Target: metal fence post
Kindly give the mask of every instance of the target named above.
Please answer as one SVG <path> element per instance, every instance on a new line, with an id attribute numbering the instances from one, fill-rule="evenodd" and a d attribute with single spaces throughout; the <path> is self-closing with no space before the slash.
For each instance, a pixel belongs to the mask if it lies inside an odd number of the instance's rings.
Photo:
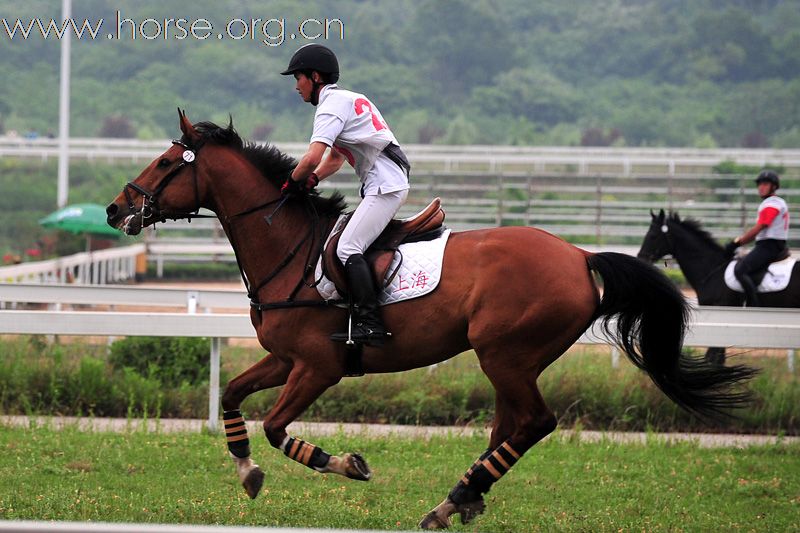
<path id="1" fill-rule="evenodd" d="M 218 430 L 219 406 L 220 368 L 220 352 L 221 338 L 211 338 L 210 365 L 209 402 L 209 416 L 207 425 L 208 431 L 215 432 Z"/>
<path id="2" fill-rule="evenodd" d="M 497 174 L 497 211 L 495 219 L 495 225 L 498 227 L 502 226 L 504 221 L 504 182 L 502 174 Z"/>

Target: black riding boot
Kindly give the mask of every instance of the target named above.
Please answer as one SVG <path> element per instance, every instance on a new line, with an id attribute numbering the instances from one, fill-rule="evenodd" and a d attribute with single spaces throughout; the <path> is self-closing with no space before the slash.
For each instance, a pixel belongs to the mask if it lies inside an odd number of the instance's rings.
<path id="1" fill-rule="evenodd" d="M 760 307 L 761 305 L 756 286 L 750 276 L 746 274 L 741 274 L 737 277 L 744 290 L 746 298 L 746 307 Z"/>
<path id="2" fill-rule="evenodd" d="M 348 332 L 333 334 L 331 338 L 338 341 L 347 341 L 350 337 L 354 342 L 377 346 L 382 345 L 386 336 L 392 335 L 385 330 L 381 319 L 373 276 L 367 263 L 361 253 L 350 256 L 345 264 L 345 269 L 350 297 L 352 328 L 348 337 Z"/>

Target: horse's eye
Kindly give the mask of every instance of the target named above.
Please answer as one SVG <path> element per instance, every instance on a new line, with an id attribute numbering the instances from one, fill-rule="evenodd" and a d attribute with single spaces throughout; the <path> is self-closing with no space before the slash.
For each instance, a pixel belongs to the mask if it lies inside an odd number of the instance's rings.
<path id="1" fill-rule="evenodd" d="M 171 162 L 170 160 L 166 158 L 162 158 L 159 162 L 159 166 L 164 167 L 168 166 L 172 163 Z"/>

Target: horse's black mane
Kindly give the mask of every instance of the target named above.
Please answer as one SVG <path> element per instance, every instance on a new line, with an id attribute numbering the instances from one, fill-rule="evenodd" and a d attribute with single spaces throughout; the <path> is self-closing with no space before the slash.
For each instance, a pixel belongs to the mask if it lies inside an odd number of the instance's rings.
<path id="1" fill-rule="evenodd" d="M 242 155 L 260 171 L 263 176 L 279 189 L 290 175 L 298 162 L 290 156 L 281 152 L 278 148 L 270 144 L 260 144 L 252 142 L 244 142 L 234 128 L 231 120 L 228 126 L 224 128 L 212 122 L 205 121 L 194 124 L 195 131 L 200 135 L 203 142 L 226 147 L 239 151 Z M 346 207 L 345 199 L 338 191 L 333 193 L 330 197 L 320 197 L 315 190 L 308 195 L 317 213 L 321 216 L 336 217 L 342 213 Z M 184 136 L 181 140 L 188 144 L 192 142 Z"/>
<path id="2" fill-rule="evenodd" d="M 671 221 L 680 225 L 691 232 L 712 249 L 722 251 L 722 247 L 710 233 L 702 227 L 701 222 L 693 218 L 681 219 L 680 218 L 677 213 L 671 213 L 669 217 Z"/>

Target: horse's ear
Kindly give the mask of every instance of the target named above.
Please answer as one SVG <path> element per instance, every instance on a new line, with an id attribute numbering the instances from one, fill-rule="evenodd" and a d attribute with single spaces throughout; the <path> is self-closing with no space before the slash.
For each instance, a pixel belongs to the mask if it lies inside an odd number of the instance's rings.
<path id="1" fill-rule="evenodd" d="M 179 120 L 179 126 L 184 136 L 192 140 L 197 140 L 199 137 L 199 135 L 192 124 L 186 116 L 185 110 L 178 108 Z"/>
<path id="2" fill-rule="evenodd" d="M 662 208 L 659 212 L 658 217 L 658 221 L 663 222 L 665 218 L 665 212 Z"/>

